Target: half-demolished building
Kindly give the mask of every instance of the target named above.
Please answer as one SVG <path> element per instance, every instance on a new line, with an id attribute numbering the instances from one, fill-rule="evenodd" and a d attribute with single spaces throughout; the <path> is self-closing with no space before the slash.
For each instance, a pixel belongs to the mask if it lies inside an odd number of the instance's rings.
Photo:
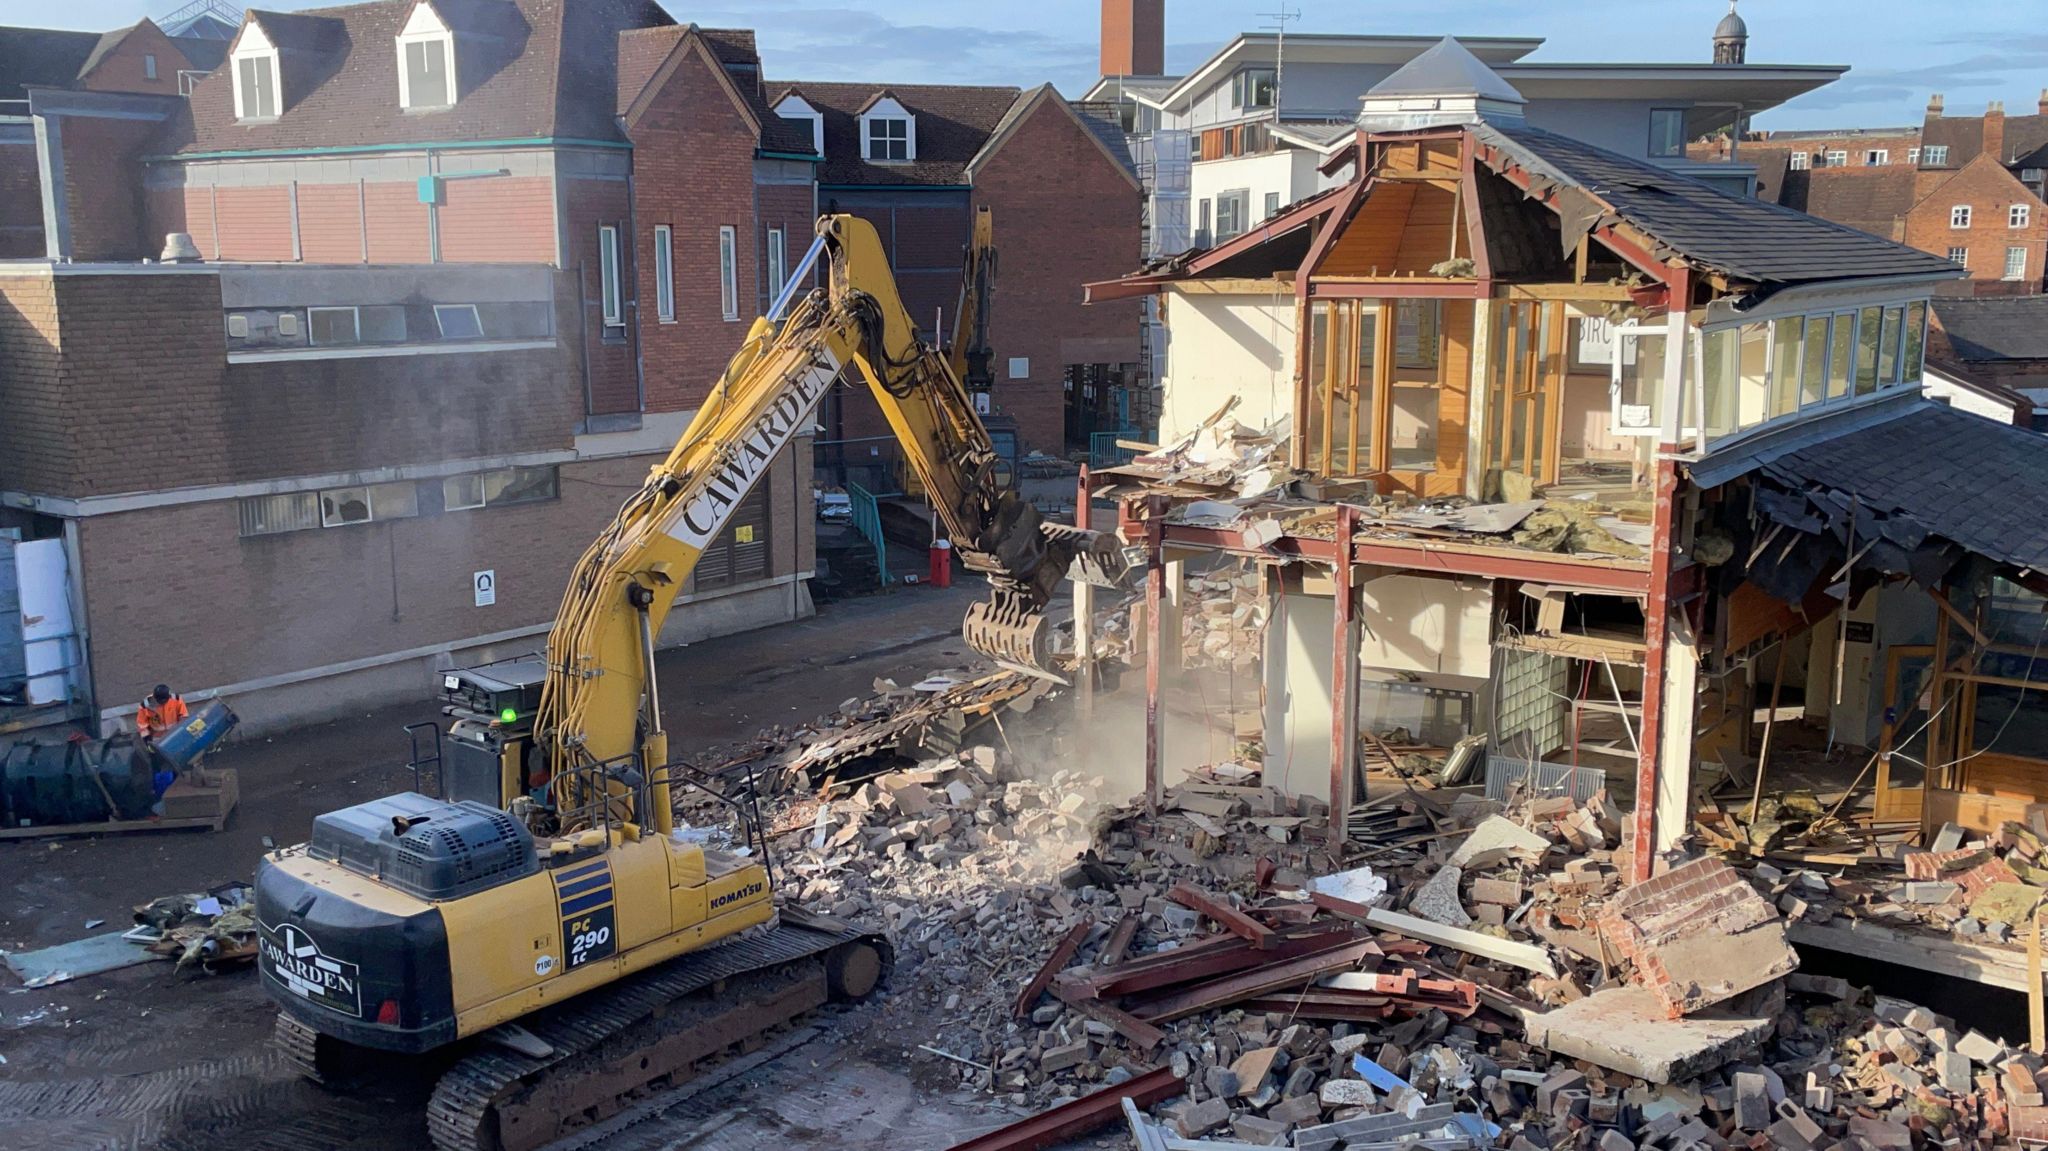
<path id="1" fill-rule="evenodd" d="M 1759 201 L 1528 123 L 1517 89 L 1449 38 L 1365 94 L 1355 140 L 1332 155 L 1325 174 L 1350 177 L 1217 247 L 1192 251 L 1089 289 L 1091 301 L 1154 296 L 1169 337 L 1159 447 L 1095 480 L 1154 564 L 1140 642 L 1173 647 L 1188 577 L 1236 562 L 1257 568 L 1264 622 L 1256 703 L 1267 782 L 1327 801 L 1341 829 L 1370 769 L 1585 798 L 1603 788 L 1633 812 L 1629 875 L 1645 880 L 1685 842 L 1785 862 L 1880 860 L 1934 844 L 1946 824 L 1996 845 L 2048 809 L 2047 617 L 2048 437 L 1933 403 L 1921 390 L 1930 294 L 1960 272 L 1941 258 Z M 1817 943 L 1873 953 L 1897 945 L 1952 973 L 2006 983 L 2018 955 L 1908 944 L 1927 925 L 1887 894 L 1833 891 L 1841 905 L 1874 914 L 1805 917 Z M 1148 771 L 1160 786 L 1162 723 L 1155 676 Z M 1864 800 L 1817 810 L 1812 796 L 1846 791 Z"/>

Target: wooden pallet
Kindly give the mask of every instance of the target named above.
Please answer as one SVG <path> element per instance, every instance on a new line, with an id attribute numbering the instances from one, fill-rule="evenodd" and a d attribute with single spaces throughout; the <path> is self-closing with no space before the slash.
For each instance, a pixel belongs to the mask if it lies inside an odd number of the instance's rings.
<path id="1" fill-rule="evenodd" d="M 172 784 L 163 797 L 164 816 L 136 820 L 113 820 L 52 825 L 0 828 L 0 841 L 88 834 L 112 834 L 147 831 L 190 830 L 222 831 L 238 800 L 238 784 L 235 771 L 230 768 L 198 773 L 205 782 L 184 776 Z"/>

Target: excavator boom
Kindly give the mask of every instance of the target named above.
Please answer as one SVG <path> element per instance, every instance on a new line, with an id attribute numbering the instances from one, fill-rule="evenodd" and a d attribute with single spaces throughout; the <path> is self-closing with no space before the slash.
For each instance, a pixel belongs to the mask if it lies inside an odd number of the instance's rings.
<path id="1" fill-rule="evenodd" d="M 666 743 L 652 671 L 653 640 L 693 567 L 777 454 L 813 424 L 817 403 L 841 375 L 867 383 L 966 567 L 989 580 L 990 599 L 971 608 L 963 631 L 970 646 L 994 659 L 1039 673 L 1051 670 L 1044 609 L 1077 556 L 1088 556 L 1091 568 L 1115 567 L 1114 538 L 1051 523 L 998 480 L 998 456 L 956 366 L 975 362 L 959 337 L 949 355 L 919 340 L 872 225 L 848 214 L 821 217 L 815 239 L 768 315 L 759 319 L 679 442 L 580 559 L 551 635 L 535 731 L 559 781 L 589 767 L 625 762 L 636 753 L 642 766 L 666 763 Z M 979 219 L 958 321 L 967 344 L 984 325 L 993 258 L 985 214 Z M 649 826 L 666 832 L 668 799 L 659 783 L 650 795 Z M 823 271 L 824 286 L 805 290 L 814 269 Z"/>

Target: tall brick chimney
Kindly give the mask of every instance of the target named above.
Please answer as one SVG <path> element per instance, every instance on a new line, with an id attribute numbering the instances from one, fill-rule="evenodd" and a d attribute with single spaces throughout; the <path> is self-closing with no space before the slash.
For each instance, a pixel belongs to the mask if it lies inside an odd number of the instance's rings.
<path id="1" fill-rule="evenodd" d="M 1982 140 L 1982 152 L 2000 163 L 2004 163 L 2005 115 L 2002 101 L 1990 101 L 1983 119 Z"/>
<path id="2" fill-rule="evenodd" d="M 1940 93 L 1933 93 L 1929 99 L 1925 111 L 1926 119 L 1938 119 L 1942 117 L 1944 106 L 1944 96 Z"/>
<path id="3" fill-rule="evenodd" d="M 1164 74 L 1165 0 L 1101 0 L 1100 68 L 1102 76 L 1155 76 Z"/>
<path id="4" fill-rule="evenodd" d="M 2037 102 L 2037 112 L 2039 115 L 2048 116 L 2048 88 L 2044 88 Z"/>

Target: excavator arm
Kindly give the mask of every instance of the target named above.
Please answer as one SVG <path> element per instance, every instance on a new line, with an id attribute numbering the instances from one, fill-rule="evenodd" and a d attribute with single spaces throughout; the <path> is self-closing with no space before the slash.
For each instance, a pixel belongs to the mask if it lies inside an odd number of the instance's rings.
<path id="1" fill-rule="evenodd" d="M 631 763 L 656 780 L 647 791 L 644 821 L 659 833 L 671 829 L 670 800 L 654 769 L 668 761 L 653 660 L 655 637 L 694 566 L 780 451 L 813 424 L 815 408 L 833 382 L 845 375 L 869 386 L 966 566 L 990 581 L 991 598 L 970 608 L 964 630 L 971 647 L 997 660 L 1042 673 L 1050 663 L 1043 610 L 1076 557 L 1099 574 L 1119 567 L 1115 537 L 1053 524 L 996 480 L 997 455 L 959 374 L 973 339 L 957 339 L 950 357 L 918 339 L 873 226 L 855 216 L 821 217 L 815 240 L 768 316 L 759 319 L 675 447 L 578 561 L 548 642 L 547 671 L 534 724 L 537 740 L 558 782 L 588 768 Z M 986 319 L 986 277 L 993 269 L 986 215 L 979 216 L 959 322 L 969 335 Z M 806 292 L 801 286 L 822 266 L 825 285 Z"/>

